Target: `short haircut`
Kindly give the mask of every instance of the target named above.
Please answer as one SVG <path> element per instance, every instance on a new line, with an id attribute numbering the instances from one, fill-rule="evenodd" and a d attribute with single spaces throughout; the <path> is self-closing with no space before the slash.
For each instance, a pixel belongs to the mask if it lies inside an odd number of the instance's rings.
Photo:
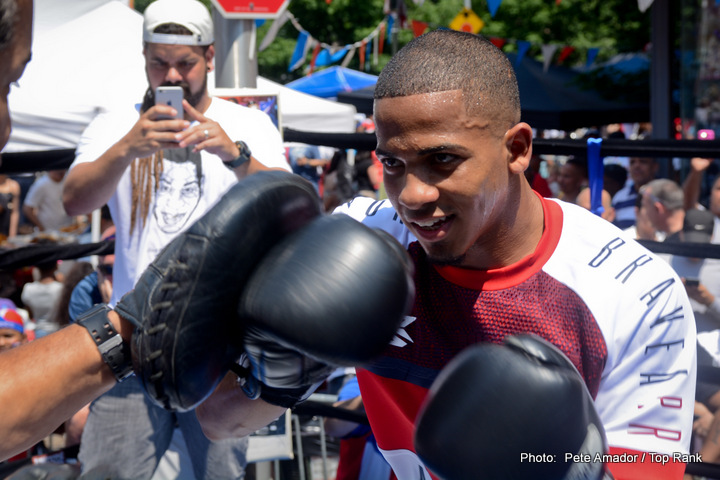
<path id="1" fill-rule="evenodd" d="M 587 160 L 580 158 L 569 158 L 565 163 L 566 165 L 570 165 L 575 167 L 580 173 L 583 178 L 588 179 L 588 164 Z"/>
<path id="2" fill-rule="evenodd" d="M 15 25 L 17 21 L 18 9 L 17 0 L 0 0 L 0 50 L 7 48 L 12 43 L 15 32 Z"/>
<path id="3" fill-rule="evenodd" d="M 650 190 L 650 195 L 665 206 L 668 210 L 676 210 L 683 209 L 684 205 L 684 193 L 681 187 L 674 181 L 667 179 L 655 179 L 646 184 L 643 188 L 643 195 L 646 190 Z"/>
<path id="4" fill-rule="evenodd" d="M 467 113 L 471 115 L 481 115 L 492 121 L 505 122 L 504 128 L 509 128 L 519 122 L 521 113 L 519 91 L 514 70 L 506 55 L 488 40 L 481 36 L 452 30 L 441 29 L 427 33 L 412 40 L 394 55 L 380 74 L 374 92 L 374 98 L 379 99 L 456 90 L 462 90 Z"/>
<path id="5" fill-rule="evenodd" d="M 621 186 L 625 185 L 628 176 L 628 172 L 626 168 L 621 165 L 617 164 L 608 164 L 603 166 L 604 175 L 614 180 Z"/>

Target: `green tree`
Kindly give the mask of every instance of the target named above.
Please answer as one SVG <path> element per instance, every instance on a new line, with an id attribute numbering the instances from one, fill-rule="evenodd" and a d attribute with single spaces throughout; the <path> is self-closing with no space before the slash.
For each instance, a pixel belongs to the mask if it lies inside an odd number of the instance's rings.
<path id="1" fill-rule="evenodd" d="M 486 0 L 472 0 L 472 9 L 485 23 L 480 33 L 489 37 L 499 37 L 509 40 L 503 49 L 508 52 L 516 51 L 518 40 L 529 41 L 532 46 L 527 55 L 541 59 L 541 44 L 571 45 L 576 49 L 566 61 L 566 65 L 581 65 L 585 62 L 588 48 L 599 48 L 598 61 L 603 61 L 618 53 L 642 51 L 650 41 L 650 12 L 640 12 L 635 1 L 619 0 L 562 0 L 559 4 L 554 0 L 503 0 L 493 19 Z M 383 10 L 384 0 L 291 0 L 289 7 L 298 24 L 316 40 L 336 48 L 355 44 L 368 37 L 386 16 Z M 261 75 L 281 83 L 286 83 L 305 74 L 310 61 L 310 53 L 302 67 L 289 73 L 288 67 L 300 32 L 289 22 L 283 26 L 275 39 L 268 48 L 258 54 L 258 70 Z M 464 0 L 425 0 L 420 6 L 411 0 L 405 0 L 408 21 L 415 20 L 427 23 L 430 29 L 447 27 L 464 6 Z M 411 28 L 399 29 L 396 21 L 393 32 L 385 32 L 386 42 L 376 64 L 370 59 L 366 59 L 365 70 L 376 75 L 388 61 L 395 48 L 400 48 L 413 38 Z M 273 21 L 269 20 L 258 28 L 257 45 L 261 43 Z M 141 13 L 152 0 L 135 0 L 135 8 Z M 357 50 L 348 67 L 360 69 L 360 56 Z M 390 0 L 392 6 L 403 0 Z M 200 0 L 210 7 L 210 0 Z M 589 79 L 590 85 L 597 80 Z"/>
<path id="2" fill-rule="evenodd" d="M 504 0 L 492 19 L 486 0 L 473 0 L 472 9 L 486 24 L 480 33 L 489 37 L 500 37 L 509 40 L 504 49 L 509 52 L 516 50 L 516 40 L 531 41 L 532 47 L 528 55 L 541 58 L 541 44 L 569 45 L 576 48 L 566 62 L 571 65 L 584 63 L 588 48 L 599 48 L 598 62 L 621 52 L 635 52 L 644 49 L 650 38 L 650 15 L 639 11 L 637 3 L 624 0 L 562 0 L 559 5 L 553 0 Z M 340 47 L 358 42 L 367 36 L 384 19 L 383 0 L 367 0 L 362 2 L 346 0 L 292 0 L 288 8 L 302 27 L 314 38 L 326 44 Z M 297 29 L 289 23 L 284 26 L 272 46 L 259 54 L 259 71 L 263 75 L 283 83 L 303 75 L 303 69 L 288 73 L 287 69 L 298 35 Z M 446 27 L 463 8 L 464 0 L 425 0 L 421 6 L 406 0 L 408 18 L 427 23 L 430 29 Z M 387 42 L 377 65 L 365 65 L 371 73 L 378 73 L 392 54 L 392 42 Z M 397 47 L 401 47 L 413 37 L 410 28 L 397 31 Z M 258 42 L 262 41 L 271 21 L 259 29 Z M 359 56 L 357 52 L 349 67 L 359 69 Z"/>

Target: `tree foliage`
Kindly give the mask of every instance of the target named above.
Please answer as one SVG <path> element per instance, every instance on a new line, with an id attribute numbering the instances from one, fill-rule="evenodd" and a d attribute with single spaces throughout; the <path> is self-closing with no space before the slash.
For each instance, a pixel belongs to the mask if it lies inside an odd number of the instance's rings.
<path id="1" fill-rule="evenodd" d="M 539 0 L 503 0 L 493 19 L 486 0 L 472 0 L 472 9 L 485 23 L 480 33 L 488 37 L 499 37 L 507 40 L 504 50 L 510 52 L 517 50 L 517 40 L 529 41 L 532 46 L 527 55 L 541 59 L 541 44 L 572 45 L 576 50 L 564 61 L 568 65 L 580 65 L 585 62 L 588 48 L 599 48 L 597 61 L 605 60 L 618 53 L 642 51 L 650 41 L 650 12 L 640 12 L 635 1 L 619 0 Z M 289 10 L 302 28 L 318 41 L 339 48 L 357 43 L 368 36 L 386 17 L 383 0 L 291 0 Z M 287 71 L 300 32 L 288 21 L 269 47 L 258 54 L 258 72 L 263 76 L 283 84 L 305 75 L 310 61 L 310 53 L 302 67 L 292 71 Z M 413 20 L 426 23 L 430 29 L 445 27 L 463 10 L 464 0 L 428 0 L 422 1 L 404 0 L 407 9 L 408 24 Z M 393 32 L 387 32 L 382 54 L 378 56 L 376 64 L 373 58 L 365 60 L 365 71 L 375 74 L 379 73 L 394 52 L 413 38 L 411 26 L 401 29 L 396 21 Z M 258 29 L 257 42 L 259 46 L 273 21 L 267 20 Z M 134 0 L 135 9 L 142 12 L 152 0 Z M 360 56 L 357 51 L 348 66 L 360 70 Z M 390 0 L 391 7 L 403 0 Z M 200 0 L 210 8 L 211 0 Z"/>
<path id="2" fill-rule="evenodd" d="M 624 0 L 563 0 L 558 4 L 553 0 L 503 0 L 493 19 L 490 14 L 486 0 L 472 0 L 472 9 L 486 24 L 480 33 L 489 37 L 507 38 L 506 51 L 516 50 L 516 40 L 531 41 L 532 47 L 527 55 L 541 58 L 541 44 L 571 45 L 576 49 L 565 62 L 571 65 L 584 63 L 588 48 L 599 47 L 598 62 L 606 59 L 617 53 L 642 51 L 650 41 L 650 14 L 640 12 L 636 2 Z M 292 0 L 289 9 L 303 29 L 320 42 L 340 47 L 358 42 L 370 34 L 385 17 L 382 0 Z M 299 32 L 289 23 L 284 26 L 271 46 L 259 54 L 258 66 L 260 74 L 284 83 L 305 74 L 303 68 L 288 73 L 288 67 Z M 406 0 L 408 18 L 427 23 L 430 29 L 445 27 L 463 10 L 464 0 L 426 0 L 417 6 L 412 0 Z M 396 28 L 396 38 L 389 38 L 377 63 L 366 62 L 367 72 L 378 74 L 394 50 L 412 39 L 412 31 L 409 27 L 401 30 Z M 267 31 L 271 22 L 267 22 L 258 31 L 258 44 Z M 359 70 L 359 56 L 357 52 L 349 66 Z M 309 54 L 305 66 L 309 64 Z"/>

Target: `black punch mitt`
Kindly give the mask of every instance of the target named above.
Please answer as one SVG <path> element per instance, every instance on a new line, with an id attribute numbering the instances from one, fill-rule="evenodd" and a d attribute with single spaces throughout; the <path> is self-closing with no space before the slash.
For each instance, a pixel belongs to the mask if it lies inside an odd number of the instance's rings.
<path id="1" fill-rule="evenodd" d="M 186 411 L 194 408 L 209 395 L 242 352 L 243 328 L 237 317 L 237 304 L 250 274 L 271 247 L 286 236 L 304 226 L 321 213 L 320 200 L 310 183 L 296 175 L 283 172 L 261 172 L 238 182 L 200 219 L 166 246 L 146 270 L 132 291 L 125 295 L 115 308 L 119 314 L 137 325 L 132 344 L 133 367 L 146 392 L 153 401 L 169 410 Z"/>

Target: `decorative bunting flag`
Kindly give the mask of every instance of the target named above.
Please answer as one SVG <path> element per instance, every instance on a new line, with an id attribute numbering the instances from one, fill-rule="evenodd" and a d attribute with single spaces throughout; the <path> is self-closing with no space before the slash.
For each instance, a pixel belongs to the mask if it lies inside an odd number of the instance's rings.
<path id="1" fill-rule="evenodd" d="M 499 7 L 502 2 L 502 0 L 488 0 L 488 6 L 491 16 L 493 19 Z"/>
<path id="2" fill-rule="evenodd" d="M 313 67 L 318 66 L 316 67 L 326 66 L 330 64 L 330 53 L 328 49 L 322 49 L 314 60 Z"/>
<path id="3" fill-rule="evenodd" d="M 376 43 L 376 47 L 378 51 L 379 55 L 383 53 L 383 46 L 385 42 L 385 24 L 382 24 L 380 30 L 379 36 L 379 40 Z M 388 35 L 388 40 L 390 39 L 390 35 Z M 390 15 L 388 18 L 392 18 Z"/>
<path id="4" fill-rule="evenodd" d="M 377 61 L 378 57 L 380 54 L 380 47 L 381 43 L 379 37 L 375 37 L 375 39 L 373 42 L 373 67 L 377 67 L 378 62 Z"/>
<path id="5" fill-rule="evenodd" d="M 346 67 L 348 66 L 356 51 L 355 47 L 350 48 L 350 49 L 348 53 L 341 64 L 342 67 Z"/>
<path id="6" fill-rule="evenodd" d="M 594 47 L 589 49 L 588 48 L 586 63 L 586 67 L 590 67 L 594 62 L 599 52 L 599 48 Z"/>
<path id="7" fill-rule="evenodd" d="M 387 33 L 388 31 L 387 39 L 387 43 L 390 44 L 392 40 L 392 33 L 395 20 L 395 15 L 396 14 L 392 13 L 391 14 L 387 16 Z M 380 33 L 384 36 L 384 31 Z"/>
<path id="8" fill-rule="evenodd" d="M 559 55 L 558 60 L 558 64 L 562 64 L 567 58 L 575 49 L 575 47 L 569 46 L 564 46 Z"/>
<path id="9" fill-rule="evenodd" d="M 641 12 L 645 12 L 652 4 L 654 0 L 638 0 L 638 7 Z"/>
<path id="10" fill-rule="evenodd" d="M 543 69 L 546 73 L 548 69 L 554 55 L 558 47 L 557 45 L 551 44 L 545 44 L 541 46 L 543 61 Z"/>
<path id="11" fill-rule="evenodd" d="M 307 53 L 309 46 L 309 35 L 306 31 L 301 31 L 299 35 L 297 40 L 295 49 L 292 55 L 289 66 L 288 71 L 292 71 L 296 69 L 304 63 Z"/>
<path id="12" fill-rule="evenodd" d="M 343 59 L 344 56 L 346 55 L 350 48 L 349 46 L 346 46 L 341 49 L 330 55 L 330 63 L 336 63 Z"/>
<path id="13" fill-rule="evenodd" d="M 522 60 L 527 53 L 530 47 L 531 47 L 531 43 L 527 41 L 517 41 L 518 51 L 516 58 L 516 66 L 519 66 Z"/>
<path id="14" fill-rule="evenodd" d="M 284 10 L 280 16 L 275 20 L 268 30 L 259 48 L 259 51 L 263 51 L 273 42 L 276 37 L 278 33 L 280 28 L 289 20 L 291 14 L 288 10 Z"/>
<path id="15" fill-rule="evenodd" d="M 503 38 L 497 37 L 489 37 L 489 39 L 498 49 L 502 49 L 502 48 L 506 43 L 507 40 Z"/>
<path id="16" fill-rule="evenodd" d="M 359 71 L 363 71 L 365 66 L 366 52 L 366 46 L 367 40 L 363 39 L 361 43 L 359 54 Z"/>
<path id="17" fill-rule="evenodd" d="M 318 42 L 315 46 L 314 48 L 309 67 L 308 74 L 312 74 L 314 70 L 317 58 L 320 52 L 321 46 L 322 45 Z"/>
<path id="18" fill-rule="evenodd" d="M 365 48 L 365 61 L 366 59 L 365 67 L 365 71 L 369 72 L 370 70 L 370 54 L 372 51 L 372 40 L 368 42 L 364 42 L 366 43 Z"/>
<path id="19" fill-rule="evenodd" d="M 428 27 L 427 23 L 415 20 L 411 20 L 412 28 L 414 37 L 417 37 L 423 34 Z"/>
<path id="20" fill-rule="evenodd" d="M 399 23 L 398 26 L 400 29 L 404 29 L 408 28 L 407 19 L 407 8 L 404 0 L 397 0 L 397 18 Z"/>

